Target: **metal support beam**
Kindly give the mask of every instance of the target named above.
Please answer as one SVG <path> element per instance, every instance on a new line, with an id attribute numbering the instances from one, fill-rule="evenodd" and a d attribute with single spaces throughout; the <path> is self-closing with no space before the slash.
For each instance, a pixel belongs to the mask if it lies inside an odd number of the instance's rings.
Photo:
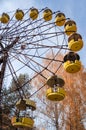
<path id="1" fill-rule="evenodd" d="M 12 49 L 13 46 L 18 42 L 19 38 L 20 37 L 16 37 L 14 41 L 9 45 L 5 47 L 3 45 L 1 42 L 2 39 L 0 39 L 0 56 L 1 54 L 0 59 L 0 70 L 1 68 L 0 73 L 0 126 L 1 126 L 0 130 L 2 130 L 2 89 L 3 83 L 5 72 L 7 61 L 8 57 L 8 53 L 10 49 Z"/>

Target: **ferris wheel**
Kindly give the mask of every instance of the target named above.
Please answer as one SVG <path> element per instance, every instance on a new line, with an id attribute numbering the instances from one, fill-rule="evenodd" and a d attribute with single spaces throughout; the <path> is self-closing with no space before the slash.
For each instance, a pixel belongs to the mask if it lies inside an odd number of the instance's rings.
<path id="1" fill-rule="evenodd" d="M 65 97 L 65 91 L 63 87 L 65 83 L 64 79 L 57 75 L 55 74 L 62 65 L 64 69 L 67 73 L 74 73 L 78 72 L 81 68 L 81 64 L 80 57 L 77 53 L 83 46 L 83 41 L 82 36 L 78 33 L 77 32 L 77 25 L 75 21 L 69 18 L 67 18 L 63 12 L 57 11 L 54 12 L 50 9 L 46 7 L 47 8 L 41 9 L 39 10 L 33 7 L 32 8 L 23 10 L 19 9 L 18 8 L 15 12 L 3 13 L 0 18 L 0 72 L 0 92 L 2 88 L 4 83 L 5 79 L 10 77 L 10 78 L 15 80 L 16 81 L 17 78 L 20 73 L 29 73 L 30 77 L 29 81 L 27 82 L 22 86 L 19 86 L 19 84 L 15 82 L 16 86 L 19 88 L 17 89 L 22 89 L 22 87 L 29 82 L 34 81 L 36 77 L 40 75 L 42 77 L 46 80 L 46 84 L 43 85 L 42 88 L 43 87 L 47 84 L 50 87 L 47 89 L 46 96 L 47 98 L 52 101 L 60 101 L 64 99 Z M 27 127 L 31 129 L 32 129 L 34 124 L 34 120 L 32 118 L 28 117 L 14 117 L 13 116 L 12 121 L 13 126 L 18 127 Z M 21 98 L 16 104 L 17 109 L 21 111 L 25 111 L 27 106 L 32 112 L 36 109 L 36 105 L 35 102 L 29 99 L 24 98 L 24 99 Z M 52 71 L 54 70 L 49 69 L 49 65 L 52 64 L 53 61 L 59 64 L 59 65 L 56 70 Z M 65 53 L 63 60 L 57 60 L 56 58 L 60 52 Z M 45 69 L 52 76 L 48 77 L 42 73 Z M 44 59 L 48 64 L 46 65 L 42 64 Z"/>

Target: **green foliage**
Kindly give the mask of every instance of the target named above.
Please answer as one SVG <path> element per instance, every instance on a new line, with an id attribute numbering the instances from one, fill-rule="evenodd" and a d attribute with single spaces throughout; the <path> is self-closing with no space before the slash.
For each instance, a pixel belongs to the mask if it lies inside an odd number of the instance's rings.
<path id="1" fill-rule="evenodd" d="M 7 87 L 3 88 L 2 93 L 3 94 L 2 99 L 2 126 L 3 130 L 16 130 L 11 124 L 11 118 L 12 116 L 17 114 L 18 111 L 17 111 L 15 106 L 17 101 L 22 97 L 20 96 L 27 98 L 29 98 L 30 94 L 30 91 L 31 87 L 28 82 L 29 78 L 28 74 L 20 74 L 16 80 L 15 79 L 15 82 L 13 78 L 8 89 L 6 88 Z"/>

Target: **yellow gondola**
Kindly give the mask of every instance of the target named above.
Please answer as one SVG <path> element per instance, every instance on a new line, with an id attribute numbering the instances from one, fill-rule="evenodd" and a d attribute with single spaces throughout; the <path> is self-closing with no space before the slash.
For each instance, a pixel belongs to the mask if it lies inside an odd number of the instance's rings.
<path id="1" fill-rule="evenodd" d="M 59 12 L 56 16 L 55 19 L 55 24 L 58 26 L 63 26 L 65 23 L 66 18 L 64 13 Z"/>
<path id="2" fill-rule="evenodd" d="M 77 27 L 75 21 L 71 20 L 67 20 L 69 21 L 66 21 L 64 26 L 65 32 L 68 36 L 73 33 L 77 31 Z"/>
<path id="3" fill-rule="evenodd" d="M 64 99 L 65 97 L 65 91 L 63 87 L 65 83 L 63 79 L 62 78 L 57 76 L 58 75 L 54 75 L 48 78 L 46 83 L 49 87 L 46 92 L 46 95 L 47 99 L 51 100 L 52 101 L 60 101 Z"/>
<path id="4" fill-rule="evenodd" d="M 68 45 L 69 49 L 71 49 L 73 51 L 79 51 L 83 46 L 83 41 L 81 35 L 77 33 L 73 33 L 73 34 L 69 36 L 68 41 Z"/>
<path id="5" fill-rule="evenodd" d="M 27 108 L 25 107 L 30 107 L 32 109 L 30 110 L 35 110 L 36 109 L 36 105 L 34 101 L 27 99 L 20 99 L 16 104 L 17 109 L 21 110 L 25 110 Z"/>
<path id="6" fill-rule="evenodd" d="M 65 97 L 65 90 L 63 88 L 59 87 L 58 86 L 56 91 L 52 90 L 54 89 L 52 88 L 47 89 L 46 95 L 47 99 L 51 100 L 52 101 L 60 101 L 64 99 Z"/>
<path id="7" fill-rule="evenodd" d="M 34 101 L 29 99 L 20 99 L 16 104 L 17 110 L 18 108 L 21 113 L 18 114 L 20 115 L 12 117 L 11 121 L 12 125 L 16 127 L 17 128 L 26 128 L 26 127 L 30 129 L 32 129 L 34 124 L 33 116 L 31 115 L 34 110 L 36 109 L 36 105 Z M 28 107 L 29 111 L 30 112 L 26 113 L 27 112 L 26 108 Z"/>
<path id="8" fill-rule="evenodd" d="M 12 117 L 11 121 L 12 125 L 16 127 L 17 128 L 22 128 L 20 127 L 24 128 L 26 127 L 29 128 L 33 128 L 34 122 L 35 121 L 31 118 L 27 117 Z"/>
<path id="9" fill-rule="evenodd" d="M 0 19 L 1 23 L 6 24 L 9 22 L 10 18 L 8 14 L 7 13 L 3 13 Z"/>
<path id="10" fill-rule="evenodd" d="M 29 13 L 30 18 L 33 20 L 37 19 L 38 17 L 39 12 L 38 11 L 36 8 L 32 8 Z"/>
<path id="11" fill-rule="evenodd" d="M 60 87 L 64 86 L 65 83 L 63 79 L 62 78 L 57 76 L 58 75 L 54 75 L 50 77 L 47 79 L 47 80 L 46 84 L 51 87 L 54 87 L 54 85 L 59 85 Z"/>
<path id="12" fill-rule="evenodd" d="M 64 70 L 65 68 L 66 72 L 71 73 L 75 73 L 79 71 L 80 71 L 81 67 L 81 62 L 77 60 L 75 60 L 75 62 L 68 61 L 64 63 Z"/>
<path id="13" fill-rule="evenodd" d="M 47 8 L 48 9 L 45 9 L 43 13 L 43 17 L 45 21 L 50 21 L 52 18 L 52 10 L 51 10 Z"/>
<path id="14" fill-rule="evenodd" d="M 67 54 L 64 58 L 64 68 L 66 71 L 66 72 L 70 73 L 74 73 L 78 72 L 81 68 L 81 62 L 78 60 L 80 59 L 79 55 L 73 52 L 69 52 L 69 54 Z"/>
<path id="15" fill-rule="evenodd" d="M 17 20 L 22 20 L 24 16 L 24 12 L 21 10 L 16 10 L 15 17 Z"/>

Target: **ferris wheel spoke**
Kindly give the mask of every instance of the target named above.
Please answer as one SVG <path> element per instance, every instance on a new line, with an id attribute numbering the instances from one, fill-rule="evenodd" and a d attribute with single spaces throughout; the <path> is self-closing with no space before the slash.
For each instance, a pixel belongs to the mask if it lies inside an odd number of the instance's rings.
<path id="1" fill-rule="evenodd" d="M 21 27 L 21 25 L 27 21 L 27 19 L 22 21 L 18 21 L 13 19 L 14 23 L 10 26 L 10 29 L 8 31 L 9 34 L 12 31 L 15 30 L 15 26 L 16 28 Z M 25 15 L 27 14 L 28 11 L 30 10 L 26 10 Z M 14 15 L 13 15 L 14 18 Z M 10 20 L 11 23 L 11 20 Z M 29 19 L 28 20 L 29 20 Z M 17 25 L 16 25 L 17 24 Z M 16 25 L 16 26 L 15 25 Z M 12 29 L 11 28 L 12 28 Z M 21 28 L 20 28 L 21 29 Z M 11 30 L 10 30 L 11 29 Z"/>
<path id="2" fill-rule="evenodd" d="M 13 66 L 10 61 L 8 57 L 8 61 L 7 64 L 11 74 L 14 82 L 15 84 L 16 89 L 18 92 L 20 96 L 20 98 L 22 98 L 22 94 L 23 92 L 23 96 L 25 96 L 25 94 L 22 88 L 21 87 L 21 91 L 20 90 L 19 88 L 22 86 L 20 86 L 20 82 L 19 81 L 16 73 Z M 22 91 L 22 93 L 21 92 Z"/>
<path id="3" fill-rule="evenodd" d="M 34 61 L 34 63 L 38 65 L 38 62 L 37 64 L 34 60 L 33 61 L 31 57 L 31 59 L 29 58 L 28 57 L 29 60 L 26 59 L 26 56 L 25 58 L 25 62 L 23 58 L 23 60 L 20 58 L 13 56 L 13 57 L 24 65 L 24 67 L 26 67 L 30 69 L 34 72 L 39 74 L 44 77 L 41 73 L 38 72 L 41 72 L 36 69 L 38 68 L 35 68 L 34 64 L 31 62 Z M 45 69 L 44 67 L 43 69 Z M 39 65 L 40 65 L 40 64 L 39 63 Z M 42 66 L 41 67 L 42 69 Z"/>
<path id="4" fill-rule="evenodd" d="M 17 28 L 21 29 L 20 30 L 25 27 L 25 28 L 32 24 L 34 24 L 39 21 L 42 19 L 39 19 L 39 20 L 32 22 L 30 19 L 30 18 L 27 19 L 20 22 L 19 20 L 20 25 L 19 23 L 16 27 Z M 13 32 L 10 32 L 15 30 L 15 24 L 19 22 L 17 21 L 13 24 L 14 26 L 14 28 L 13 29 L 8 31 L 8 33 L 12 33 Z M 29 10 L 25 13 L 26 14 L 27 14 Z M 24 24 L 25 24 L 25 26 L 21 26 Z M 40 12 L 41 12 L 41 11 L 40 10 Z M 29 22 L 29 23 L 28 24 L 28 22 Z"/>
<path id="5" fill-rule="evenodd" d="M 29 25 L 31 26 L 31 25 L 33 25 L 35 22 L 37 23 L 37 21 L 33 22 L 32 21 L 29 24 L 26 24 L 26 26 L 21 27 L 22 24 L 24 24 L 25 22 L 29 21 L 30 19 L 25 20 L 24 22 L 22 22 L 21 24 L 19 24 L 19 26 L 16 26 L 16 28 L 19 28 L 19 30 L 22 30 L 22 28 L 26 27 L 25 28 L 28 27 Z M 44 23 L 43 21 L 40 25 L 38 25 L 36 28 L 33 29 L 31 29 L 32 31 L 37 28 L 41 27 L 42 28 L 42 26 L 39 26 Z M 48 24 L 43 25 L 43 27 L 48 25 Z M 39 19 L 39 21 L 42 19 Z M 13 32 L 11 32 L 11 35 Z M 14 30 L 15 28 L 12 31 Z M 10 33 L 10 32 L 7 32 Z M 49 23 L 50 24 L 50 23 Z M 52 24 L 52 23 L 51 23 Z M 26 30 L 27 31 L 27 30 Z"/>
<path id="6" fill-rule="evenodd" d="M 43 55 L 45 54 L 49 51 L 51 50 L 49 49 L 53 49 L 57 47 L 55 46 L 50 47 L 52 46 L 44 46 L 42 45 L 41 49 L 43 50 L 43 49 L 44 47 L 44 51 L 41 52 L 43 53 L 41 53 L 40 52 L 40 47 L 36 47 L 32 48 L 34 47 L 30 48 L 27 48 L 28 51 L 27 52 L 27 53 L 19 51 L 14 49 L 14 53 L 13 54 L 15 53 L 15 55 L 19 55 L 31 57 L 39 58 L 48 60 L 52 60 L 55 61 L 53 60 L 57 61 L 62 62 L 61 60 L 56 60 L 53 58 L 54 59 L 48 58 L 47 58 Z M 31 51 L 32 50 L 35 49 L 34 54 L 31 55 L 32 54 L 28 54 L 30 50 Z M 58 48 L 58 52 L 60 48 L 61 49 L 63 48 L 61 46 L 58 46 L 57 50 Z M 36 52 L 36 51 L 39 53 L 41 54 L 38 54 L 39 55 L 35 54 Z M 16 54 L 15 52 L 16 50 Z M 45 51 L 45 49 L 46 49 L 46 50 Z"/>

